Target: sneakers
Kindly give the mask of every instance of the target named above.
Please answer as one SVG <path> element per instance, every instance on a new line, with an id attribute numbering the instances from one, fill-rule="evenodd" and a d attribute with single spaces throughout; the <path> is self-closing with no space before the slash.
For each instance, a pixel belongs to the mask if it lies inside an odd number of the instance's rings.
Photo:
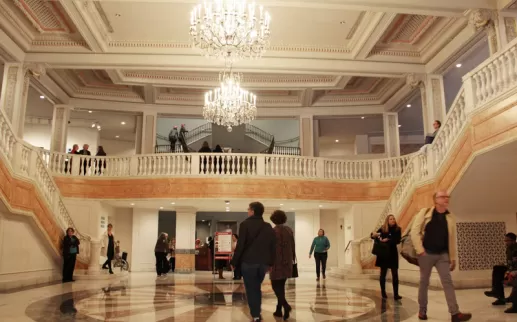
<path id="1" fill-rule="evenodd" d="M 456 314 L 451 316 L 451 322 L 457 322 L 468 321 L 472 318 L 472 314 L 468 313 L 458 313 Z"/>

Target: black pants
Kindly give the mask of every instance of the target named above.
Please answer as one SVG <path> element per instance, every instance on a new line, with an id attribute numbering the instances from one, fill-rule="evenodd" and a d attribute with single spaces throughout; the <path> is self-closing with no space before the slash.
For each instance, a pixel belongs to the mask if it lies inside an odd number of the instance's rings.
<path id="1" fill-rule="evenodd" d="M 261 264 L 254 264 L 242 263 L 241 268 L 248 304 L 250 311 L 250 313 L 253 319 L 259 318 L 261 314 L 261 299 L 262 301 L 261 285 L 264 279 L 268 266 Z"/>
<path id="2" fill-rule="evenodd" d="M 173 273 L 175 270 L 175 257 L 170 257 L 169 264 L 170 262 L 170 268 Z"/>
<path id="3" fill-rule="evenodd" d="M 175 153 L 176 140 L 172 140 L 170 141 L 171 153 Z"/>
<path id="4" fill-rule="evenodd" d="M 326 268 L 326 264 L 328 255 L 327 252 L 321 253 L 316 253 L 315 251 L 314 256 L 316 264 L 316 272 L 318 279 L 320 276 L 320 265 L 321 267 L 321 271 L 323 275 L 324 276 L 325 276 Z"/>
<path id="5" fill-rule="evenodd" d="M 165 274 L 168 272 L 168 265 L 166 255 L 166 253 L 162 252 L 155 252 L 156 262 L 156 272 L 158 276 Z"/>
<path id="6" fill-rule="evenodd" d="M 287 307 L 288 305 L 287 301 L 285 297 L 285 289 L 286 279 L 282 279 L 280 280 L 271 280 L 272 287 L 275 294 L 277 298 L 277 309 L 280 307 Z"/>
<path id="7" fill-rule="evenodd" d="M 399 295 L 398 294 L 399 285 L 398 268 L 391 268 L 392 280 L 393 290 L 395 296 Z M 380 282 L 381 290 L 384 294 L 386 289 L 385 290 L 386 278 L 387 272 L 390 268 L 386 267 L 381 267 L 380 278 Z"/>
<path id="8" fill-rule="evenodd" d="M 492 290 L 495 294 L 498 299 L 505 299 L 504 288 L 504 277 L 506 272 L 508 268 L 505 266 L 499 265 L 497 265 L 493 267 L 492 276 Z"/>
<path id="9" fill-rule="evenodd" d="M 73 276 L 76 260 L 76 254 L 69 254 L 64 256 L 63 271 L 63 276 L 62 281 L 65 282 L 71 281 L 73 280 Z"/>
<path id="10" fill-rule="evenodd" d="M 110 256 L 108 255 L 107 259 L 103 265 L 102 267 L 104 268 L 107 267 L 109 268 L 109 272 L 112 272 L 112 261 L 114 256 Z"/>
<path id="11" fill-rule="evenodd" d="M 242 278 L 242 274 L 241 271 L 240 266 L 235 266 L 234 269 L 234 279 L 240 279 Z"/>
<path id="12" fill-rule="evenodd" d="M 509 297 L 513 307 L 516 308 L 517 308 L 517 279 L 513 281 L 511 294 L 510 295 Z"/>

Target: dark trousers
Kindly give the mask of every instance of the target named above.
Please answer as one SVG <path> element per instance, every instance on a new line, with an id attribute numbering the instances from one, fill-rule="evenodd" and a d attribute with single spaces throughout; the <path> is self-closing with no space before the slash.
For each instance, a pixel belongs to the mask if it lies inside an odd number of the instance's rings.
<path id="1" fill-rule="evenodd" d="M 264 279 L 268 267 L 263 264 L 255 264 L 241 263 L 241 270 L 244 281 L 244 285 L 245 287 L 247 300 L 251 315 L 253 319 L 260 318 L 261 312 L 261 302 L 262 298 L 261 289 L 261 285 Z"/>
<path id="2" fill-rule="evenodd" d="M 103 268 L 107 267 L 109 268 L 109 272 L 112 272 L 112 263 L 113 257 L 109 256 L 108 257 L 104 264 L 103 263 Z"/>
<path id="3" fill-rule="evenodd" d="M 170 268 L 173 273 L 175 270 L 175 257 L 170 257 L 169 264 L 170 262 Z"/>
<path id="4" fill-rule="evenodd" d="M 162 252 L 155 252 L 156 262 L 156 272 L 158 276 L 165 274 L 168 272 L 168 265 L 166 255 L 166 253 Z"/>
<path id="5" fill-rule="evenodd" d="M 504 288 L 504 278 L 505 274 L 508 269 L 506 266 L 498 265 L 497 265 L 493 267 L 492 276 L 492 289 L 498 299 L 505 299 Z"/>
<path id="6" fill-rule="evenodd" d="M 271 280 L 272 287 L 275 294 L 277 298 L 277 310 L 281 307 L 287 307 L 288 305 L 287 301 L 285 297 L 285 289 L 286 279 L 282 279 L 280 280 Z"/>
<path id="7" fill-rule="evenodd" d="M 328 255 L 326 252 L 322 253 L 316 253 L 315 251 L 314 256 L 316 264 L 316 272 L 318 279 L 320 276 L 320 265 L 321 267 L 321 271 L 323 275 L 324 276 L 325 276 L 326 268 L 326 264 Z"/>
<path id="8" fill-rule="evenodd" d="M 73 276 L 76 260 L 76 254 L 67 254 L 69 255 L 64 255 L 63 272 L 63 276 L 62 281 L 65 282 L 71 281 L 73 280 Z"/>
<path id="9" fill-rule="evenodd" d="M 242 275 L 240 266 L 235 266 L 234 269 L 234 279 L 241 279 Z"/>
<path id="10" fill-rule="evenodd" d="M 517 308 L 517 280 L 516 278 L 513 282 L 512 286 L 512 290 L 510 295 L 509 297 L 513 307 L 516 308 Z"/>
<path id="11" fill-rule="evenodd" d="M 399 284 L 398 269 L 396 268 L 391 268 L 393 291 L 394 295 L 397 296 L 398 294 Z M 380 278 L 380 284 L 382 293 L 384 294 L 386 289 L 385 286 L 386 282 L 386 278 L 387 272 L 390 268 L 386 267 L 381 267 Z"/>

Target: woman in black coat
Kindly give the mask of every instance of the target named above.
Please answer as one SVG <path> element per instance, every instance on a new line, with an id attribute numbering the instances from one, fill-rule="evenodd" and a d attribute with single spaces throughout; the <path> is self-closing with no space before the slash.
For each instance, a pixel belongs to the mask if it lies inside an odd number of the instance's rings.
<path id="1" fill-rule="evenodd" d="M 76 232 L 71 227 L 67 229 L 66 235 L 63 240 L 63 256 L 64 260 L 63 267 L 63 275 L 62 282 L 64 283 L 69 282 L 73 282 L 73 275 L 76 261 L 76 257 L 79 253 L 79 245 L 80 243 L 78 239 L 74 234 Z"/>
<path id="2" fill-rule="evenodd" d="M 371 234 L 371 238 L 376 240 L 376 242 L 383 243 L 387 243 L 388 247 L 387 256 L 377 256 L 375 265 L 381 268 L 380 277 L 380 284 L 382 296 L 385 300 L 387 298 L 386 289 L 385 290 L 386 277 L 388 269 L 391 269 L 394 297 L 395 300 L 399 300 L 403 298 L 398 295 L 399 283 L 398 275 L 399 257 L 397 246 L 401 241 L 401 229 L 397 224 L 394 215 L 390 215 L 386 218 L 385 222 L 377 232 Z"/>

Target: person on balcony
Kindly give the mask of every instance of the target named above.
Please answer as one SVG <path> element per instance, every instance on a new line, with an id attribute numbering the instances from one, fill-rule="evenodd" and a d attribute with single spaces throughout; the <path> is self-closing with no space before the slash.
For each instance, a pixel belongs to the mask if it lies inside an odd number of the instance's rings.
<path id="1" fill-rule="evenodd" d="M 115 251 L 115 247 L 113 231 L 113 226 L 110 222 L 107 227 L 107 231 L 104 233 L 103 240 L 103 245 L 102 252 L 107 258 L 105 262 L 102 267 L 102 269 L 109 269 L 109 274 L 114 274 L 112 270 L 112 261 L 114 257 Z"/>
<path id="2" fill-rule="evenodd" d="M 434 132 L 432 133 L 427 134 L 425 138 L 425 142 L 421 149 L 422 152 L 426 152 L 428 145 L 432 144 L 441 126 L 441 122 L 439 120 L 435 120 L 433 124 Z"/>
<path id="3" fill-rule="evenodd" d="M 493 267 L 492 274 L 492 291 L 486 291 L 485 295 L 489 297 L 493 297 L 497 299 L 496 301 L 491 304 L 496 306 L 501 305 L 506 305 L 506 301 L 504 293 L 504 284 L 505 276 L 508 272 L 517 271 L 517 235 L 511 232 L 506 234 L 504 240 L 506 247 L 506 254 L 507 262 L 503 265 L 497 265 Z"/>
<path id="4" fill-rule="evenodd" d="M 83 148 L 78 154 L 87 156 L 91 156 L 91 152 L 89 150 L 89 145 L 84 143 Z M 86 175 L 87 173 L 87 167 L 88 169 L 91 165 L 91 159 L 87 161 L 86 162 L 86 158 L 85 157 L 82 164 L 83 166 L 83 174 Z"/>
<path id="5" fill-rule="evenodd" d="M 382 298 L 387 299 L 386 288 L 386 277 L 388 269 L 391 269 L 394 298 L 396 300 L 403 299 L 398 294 L 399 286 L 398 270 L 399 262 L 399 256 L 397 246 L 401 241 L 401 230 L 396 221 L 394 215 L 389 214 L 381 228 L 371 234 L 371 238 L 375 240 L 379 243 L 383 243 L 387 245 L 387 253 L 384 255 L 377 254 L 375 266 L 381 268 L 380 275 L 380 283 Z"/>
<path id="6" fill-rule="evenodd" d="M 95 174 L 99 174 L 100 176 L 102 173 L 102 169 L 104 168 L 105 170 L 106 166 L 106 160 L 102 160 L 102 159 L 100 160 L 95 160 L 97 170 L 96 168 L 96 170 Z M 107 155 L 103 148 L 103 146 L 98 146 L 97 155 L 96 153 L 97 158 L 99 156 L 106 157 Z"/>
<path id="7" fill-rule="evenodd" d="M 67 158 L 65 161 L 65 173 L 71 173 L 72 171 L 72 158 Z M 78 144 L 74 144 L 72 150 L 71 150 L 67 153 L 70 154 L 74 155 L 79 154 L 79 146 Z"/>
<path id="8" fill-rule="evenodd" d="M 430 278 L 433 267 L 436 268 L 442 284 L 452 322 L 469 321 L 472 316 L 470 313 L 461 313 L 457 301 L 451 273 L 455 268 L 457 255 L 456 236 L 457 235 L 455 217 L 448 210 L 449 201 L 450 197 L 446 191 L 438 191 L 433 195 L 434 207 L 421 210 L 414 219 L 410 232 L 411 240 L 418 256 L 418 263 L 420 270 L 420 279 L 418 295 L 418 300 L 420 308 L 418 316 L 420 320 L 427 320 L 428 291 Z"/>
<path id="9" fill-rule="evenodd" d="M 63 266 L 63 271 L 62 282 L 65 283 L 69 282 L 73 282 L 73 275 L 76 261 L 76 257 L 79 253 L 79 247 L 80 243 L 78 238 L 74 235 L 75 231 L 72 227 L 69 227 L 66 232 L 66 235 L 63 240 L 63 257 L 64 261 Z"/>
<path id="10" fill-rule="evenodd" d="M 178 131 L 177 126 L 174 126 L 172 130 L 170 131 L 169 136 L 170 145 L 171 149 L 171 153 L 175 153 L 175 149 L 176 143 L 178 139 Z"/>
<path id="11" fill-rule="evenodd" d="M 316 268 L 317 280 L 318 282 L 320 279 L 320 265 L 321 267 L 321 272 L 324 280 L 326 277 L 326 264 L 328 256 L 328 250 L 330 247 L 330 243 L 328 239 L 325 235 L 325 231 L 321 228 L 318 232 L 318 236 L 314 238 L 312 245 L 311 245 L 309 257 L 311 259 L 313 251 L 316 264 Z"/>
<path id="12" fill-rule="evenodd" d="M 200 170 L 204 172 L 202 173 L 206 173 L 209 170 L 207 164 L 210 164 L 211 158 L 212 157 L 202 156 L 201 157 L 203 165 L 200 164 L 201 169 Z M 198 152 L 201 153 L 211 153 L 212 151 L 207 141 L 204 141 L 201 148 L 200 148 Z"/>

